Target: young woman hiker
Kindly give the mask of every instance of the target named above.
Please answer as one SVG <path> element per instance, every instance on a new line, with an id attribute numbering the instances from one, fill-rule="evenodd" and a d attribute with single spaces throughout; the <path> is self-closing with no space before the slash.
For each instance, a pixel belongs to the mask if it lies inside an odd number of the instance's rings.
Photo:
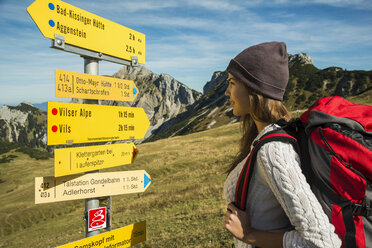
<path id="1" fill-rule="evenodd" d="M 243 123 L 243 135 L 241 139 L 240 152 L 231 165 L 227 179 L 224 186 L 224 196 L 228 204 L 223 226 L 235 237 L 235 248 L 258 247 L 341 247 L 341 241 L 334 232 L 334 227 L 329 221 L 320 204 L 311 190 L 300 168 L 300 158 L 291 144 L 278 141 L 269 142 L 262 146 L 258 151 L 249 187 L 244 212 L 235 205 L 235 193 L 238 179 L 254 142 L 266 133 L 279 128 L 276 122 L 281 119 L 290 120 L 290 115 L 282 103 L 283 97 L 289 76 L 288 59 L 285 42 L 267 42 L 247 48 L 231 60 L 227 68 L 229 85 L 225 93 L 229 97 L 235 116 L 240 116 Z"/>

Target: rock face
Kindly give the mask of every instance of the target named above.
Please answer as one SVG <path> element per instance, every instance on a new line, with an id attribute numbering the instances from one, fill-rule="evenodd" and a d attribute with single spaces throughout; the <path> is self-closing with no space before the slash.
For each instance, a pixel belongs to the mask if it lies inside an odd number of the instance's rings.
<path id="1" fill-rule="evenodd" d="M 46 112 L 39 110 L 32 105 L 27 103 L 22 103 L 15 107 L 3 105 L 0 109 L 0 139 L 6 141 L 19 143 L 22 145 L 26 145 L 32 147 L 46 147 L 47 138 L 46 133 Z"/>
<path id="2" fill-rule="evenodd" d="M 216 71 L 218 72 L 214 72 L 210 81 L 207 82 L 203 88 L 203 94 L 206 94 L 211 90 L 218 84 L 225 81 L 227 79 L 228 75 L 228 73 L 226 71 L 222 72 L 220 71 Z"/>
<path id="3" fill-rule="evenodd" d="M 121 102 L 105 101 L 104 104 L 124 106 L 140 107 L 144 109 L 151 123 L 148 131 L 145 137 L 146 138 L 154 134 L 161 125 L 166 122 L 187 110 L 187 108 L 200 98 L 202 94 L 189 88 L 169 75 L 165 74 L 155 74 L 143 66 L 131 67 L 125 66 L 112 76 L 114 77 L 133 80 L 139 91 L 138 95 L 133 103 Z"/>
<path id="4" fill-rule="evenodd" d="M 289 54 L 288 58 L 289 66 L 290 66 L 295 63 L 298 63 L 303 65 L 308 64 L 313 64 L 313 62 L 310 56 L 305 53 L 298 53 L 300 54 L 291 55 Z"/>
<path id="5" fill-rule="evenodd" d="M 210 80 L 203 89 L 204 93 L 202 97 L 187 109 L 189 110 L 182 113 L 176 117 L 166 122 L 161 126 L 160 126 L 155 134 L 149 137 L 147 141 L 153 141 L 158 139 L 180 135 L 183 135 L 216 127 L 230 123 L 234 123 L 239 119 L 232 115 L 232 108 L 229 106 L 228 97 L 225 96 L 225 92 L 228 85 L 227 82 L 227 72 L 215 72 Z"/>
<path id="6" fill-rule="evenodd" d="M 25 126 L 27 118 L 28 118 L 28 113 L 26 113 L 13 109 L 8 106 L 4 105 L 0 110 L 0 114 L 1 118 L 0 120 L 1 124 L 0 129 L 1 135 L 4 139 L 9 141 L 12 142 L 18 142 L 19 132 L 20 134 L 19 128 Z"/>

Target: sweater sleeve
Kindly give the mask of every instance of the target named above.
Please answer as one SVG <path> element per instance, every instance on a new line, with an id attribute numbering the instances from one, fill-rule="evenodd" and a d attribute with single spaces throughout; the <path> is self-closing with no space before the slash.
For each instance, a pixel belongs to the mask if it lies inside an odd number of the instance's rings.
<path id="1" fill-rule="evenodd" d="M 334 232 L 335 228 L 329 221 L 320 204 L 311 190 L 310 187 L 301 171 L 299 157 L 290 144 L 281 142 L 269 142 L 263 146 L 258 152 L 257 159 L 258 170 L 266 181 L 294 227 L 294 230 L 285 233 L 283 239 L 283 247 L 341 247 L 341 241 Z"/>

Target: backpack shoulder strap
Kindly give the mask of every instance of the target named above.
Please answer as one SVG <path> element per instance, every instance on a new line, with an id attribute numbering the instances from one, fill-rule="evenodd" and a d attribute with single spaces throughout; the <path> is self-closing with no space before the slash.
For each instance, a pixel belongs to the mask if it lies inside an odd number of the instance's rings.
<path id="1" fill-rule="evenodd" d="M 249 185 L 252 175 L 254 164 L 256 160 L 257 154 L 260 148 L 265 144 L 272 141 L 279 141 L 288 143 L 292 144 L 295 148 L 295 150 L 299 152 L 297 140 L 296 138 L 288 134 L 282 129 L 278 129 L 267 133 L 254 143 L 254 146 L 247 159 L 240 174 L 236 187 L 235 196 L 235 204 L 240 210 L 245 210 L 248 191 Z"/>

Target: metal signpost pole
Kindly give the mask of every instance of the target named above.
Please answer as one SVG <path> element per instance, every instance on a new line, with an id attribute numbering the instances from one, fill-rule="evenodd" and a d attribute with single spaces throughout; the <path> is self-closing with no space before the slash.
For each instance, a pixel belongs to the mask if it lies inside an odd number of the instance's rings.
<path id="1" fill-rule="evenodd" d="M 86 237 L 89 237 L 94 236 L 100 234 L 100 230 L 94 230 L 90 232 L 88 230 L 88 225 L 89 221 L 87 215 L 88 217 L 88 211 L 92 209 L 99 208 L 99 199 L 97 198 L 90 198 L 85 200 L 85 207 L 86 233 Z M 84 59 L 84 73 L 96 75 L 98 75 L 99 71 L 99 60 L 88 57 L 83 57 Z M 98 100 L 84 99 L 83 103 L 86 104 L 99 104 Z M 99 171 L 92 171 L 93 173 L 97 173 Z"/>
<path id="2" fill-rule="evenodd" d="M 98 75 L 99 71 L 99 60 L 93 58 L 82 56 L 84 59 L 84 73 L 95 75 Z M 84 103 L 87 104 L 98 104 L 98 100 L 96 100 L 84 99 Z"/>

